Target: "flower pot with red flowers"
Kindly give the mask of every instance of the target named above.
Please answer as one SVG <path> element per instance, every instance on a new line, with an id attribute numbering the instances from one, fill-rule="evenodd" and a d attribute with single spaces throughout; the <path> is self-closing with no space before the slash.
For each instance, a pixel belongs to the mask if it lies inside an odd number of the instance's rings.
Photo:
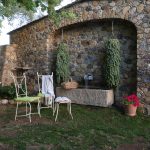
<path id="1" fill-rule="evenodd" d="M 125 106 L 126 110 L 126 114 L 129 116 L 136 116 L 136 111 L 138 106 L 139 108 L 140 103 L 139 98 L 134 94 L 124 97 L 123 103 L 126 107 Z"/>

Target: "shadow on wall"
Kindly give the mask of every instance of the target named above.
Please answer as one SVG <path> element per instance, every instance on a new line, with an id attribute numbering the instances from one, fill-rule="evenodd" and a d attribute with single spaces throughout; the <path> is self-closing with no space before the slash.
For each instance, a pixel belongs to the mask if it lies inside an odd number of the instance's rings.
<path id="1" fill-rule="evenodd" d="M 16 44 L 12 44 L 10 45 L 0 46 L 0 82 L 2 82 L 2 85 L 9 85 L 13 82 L 12 79 L 9 74 L 10 74 L 10 72 L 15 66 L 17 62 L 16 53 Z"/>
<path id="2" fill-rule="evenodd" d="M 3 85 L 3 81 L 2 83 L 3 79 L 2 80 L 3 77 L 3 73 L 5 60 L 6 54 L 6 46 L 0 46 L 0 85 Z"/>

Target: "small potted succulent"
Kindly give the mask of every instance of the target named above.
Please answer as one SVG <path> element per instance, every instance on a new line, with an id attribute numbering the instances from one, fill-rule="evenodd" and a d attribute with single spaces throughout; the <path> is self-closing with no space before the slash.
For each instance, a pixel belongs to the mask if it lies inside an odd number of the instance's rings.
<path id="1" fill-rule="evenodd" d="M 140 102 L 138 97 L 134 94 L 131 95 L 127 96 L 126 95 L 123 99 L 123 103 L 126 107 L 126 114 L 129 116 L 136 116 L 136 111 L 138 106 L 139 107 L 140 106 Z"/>

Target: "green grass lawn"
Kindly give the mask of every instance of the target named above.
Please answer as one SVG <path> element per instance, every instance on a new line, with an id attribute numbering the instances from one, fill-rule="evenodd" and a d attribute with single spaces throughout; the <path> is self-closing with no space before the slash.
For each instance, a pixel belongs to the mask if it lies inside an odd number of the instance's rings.
<path id="1" fill-rule="evenodd" d="M 139 114 L 135 117 L 129 117 L 123 114 L 124 113 L 115 108 L 107 108 L 95 107 L 76 105 L 72 105 L 72 113 L 74 118 L 73 121 L 67 112 L 65 104 L 64 106 L 60 106 L 60 110 L 57 122 L 54 122 L 54 118 L 52 115 L 52 110 L 44 109 L 41 111 L 42 117 L 41 119 L 36 115 L 32 117 L 32 123 L 29 123 L 29 120 L 26 118 L 20 118 L 16 121 L 14 121 L 15 106 L 10 106 L 4 109 L 6 110 L 1 109 L 2 106 L 0 106 L 1 111 L 0 112 L 0 143 L 6 144 L 10 146 L 14 147 L 19 150 L 25 150 L 27 145 L 51 145 L 52 149 L 69 150 L 100 150 L 115 149 L 119 145 L 129 143 L 134 143 L 134 138 L 142 137 L 144 143 L 150 143 L 150 117 Z M 41 146 L 41 150 L 46 148 Z"/>

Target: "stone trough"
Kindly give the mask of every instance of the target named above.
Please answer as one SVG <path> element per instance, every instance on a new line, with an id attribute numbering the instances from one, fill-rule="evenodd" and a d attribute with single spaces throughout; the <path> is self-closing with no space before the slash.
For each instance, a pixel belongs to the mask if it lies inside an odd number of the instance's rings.
<path id="1" fill-rule="evenodd" d="M 72 103 L 87 105 L 100 106 L 104 107 L 108 107 L 112 105 L 114 102 L 114 95 L 113 90 L 107 90 L 97 89 L 93 89 L 87 88 L 89 89 L 84 88 L 80 88 L 68 90 L 66 90 L 60 87 L 57 87 L 56 90 L 56 96 L 64 96 L 70 98 L 72 101 Z"/>

